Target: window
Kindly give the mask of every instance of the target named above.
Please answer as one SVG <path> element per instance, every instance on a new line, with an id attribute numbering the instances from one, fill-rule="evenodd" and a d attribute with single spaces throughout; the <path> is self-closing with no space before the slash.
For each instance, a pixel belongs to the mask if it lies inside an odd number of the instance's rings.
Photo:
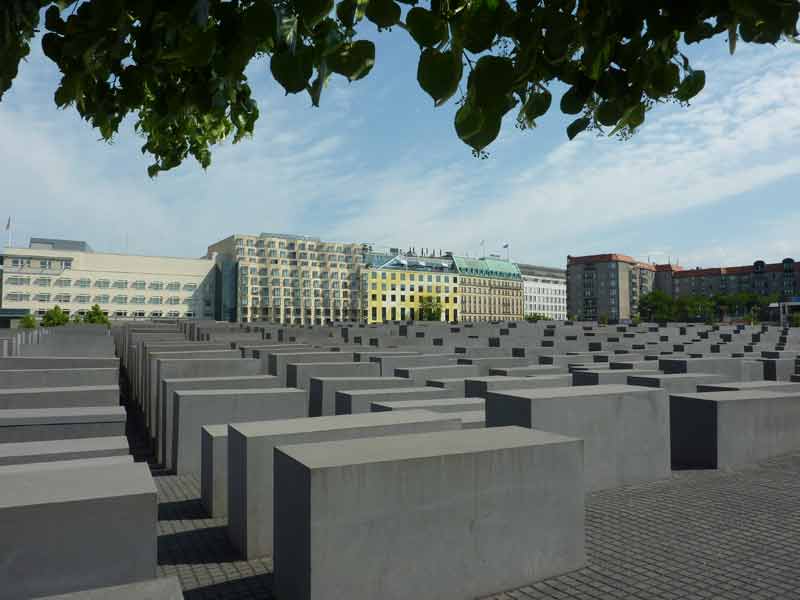
<path id="1" fill-rule="evenodd" d="M 125 317 L 127 316 L 127 312 L 125 311 L 115 311 L 114 313 L 114 317 Z"/>
<path id="2" fill-rule="evenodd" d="M 143 311 L 136 311 L 133 313 L 134 317 L 145 317 L 145 312 Z"/>
<path id="3" fill-rule="evenodd" d="M 145 281 L 139 280 L 138 281 L 134 281 L 132 285 L 130 286 L 134 289 L 141 289 L 139 290 L 145 289 L 146 285 Z"/>
<path id="4" fill-rule="evenodd" d="M 149 287 L 151 289 L 155 290 L 159 290 L 163 289 L 164 285 L 163 282 L 159 281 L 151 281 Z"/>
<path id="5" fill-rule="evenodd" d="M 86 288 L 90 287 L 91 283 L 91 281 L 87 278 L 81 278 L 76 281 L 76 287 L 85 288 Z"/>
<path id="6" fill-rule="evenodd" d="M 57 287 L 71 287 L 71 283 L 72 283 L 70 279 L 61 278 L 56 280 L 54 284 L 56 288 Z"/>
<path id="7" fill-rule="evenodd" d="M 143 296 L 133 296 L 131 299 L 131 303 L 134 304 L 145 304 L 145 297 Z M 140 316 L 144 316 L 143 314 Z"/>
<path id="8" fill-rule="evenodd" d="M 30 285 L 30 277 L 8 277 L 6 281 L 7 285 Z"/>
<path id="9" fill-rule="evenodd" d="M 96 303 L 100 303 L 104 304 L 109 302 L 109 295 L 105 294 L 101 294 L 94 297 L 94 302 Z"/>
<path id="10" fill-rule="evenodd" d="M 84 304 L 89 303 L 90 299 L 90 295 L 81 294 L 83 295 L 77 295 L 75 298 L 75 302 Z"/>
<path id="11" fill-rule="evenodd" d="M 154 311 L 150 313 L 151 318 L 152 317 L 161 317 L 163 313 L 160 311 Z"/>
<path id="12" fill-rule="evenodd" d="M 124 289 L 128 287 L 128 283 L 127 280 L 117 280 L 113 282 L 113 287 L 116 288 L 120 289 Z"/>
<path id="13" fill-rule="evenodd" d="M 57 302 L 69 303 L 70 301 L 71 296 L 68 294 L 56 294 L 54 297 L 54 301 Z"/>
<path id="14" fill-rule="evenodd" d="M 10 301 L 22 302 L 26 302 L 30 300 L 30 295 L 21 293 L 6 293 L 6 299 Z"/>
<path id="15" fill-rule="evenodd" d="M 128 296 L 126 295 L 118 295 L 113 297 L 113 303 L 118 304 L 127 304 L 128 302 Z"/>
<path id="16" fill-rule="evenodd" d="M 172 296 L 167 299 L 166 303 L 171 305 L 175 305 L 180 304 L 180 298 L 176 296 Z"/>
<path id="17" fill-rule="evenodd" d="M 51 283 L 51 279 L 49 278 L 43 277 L 45 278 L 36 278 L 34 281 L 34 285 L 42 287 L 49 287 Z"/>
<path id="18" fill-rule="evenodd" d="M 151 304 L 162 304 L 163 299 L 159 296 L 153 296 L 148 299 L 148 303 Z"/>
<path id="19" fill-rule="evenodd" d="M 105 289 L 110 287 L 110 281 L 106 279 L 100 279 L 95 281 L 95 287 Z"/>
<path id="20" fill-rule="evenodd" d="M 174 282 L 169 282 L 166 287 L 167 290 L 175 291 L 180 290 L 181 286 L 180 282 L 176 281 L 172 281 Z"/>

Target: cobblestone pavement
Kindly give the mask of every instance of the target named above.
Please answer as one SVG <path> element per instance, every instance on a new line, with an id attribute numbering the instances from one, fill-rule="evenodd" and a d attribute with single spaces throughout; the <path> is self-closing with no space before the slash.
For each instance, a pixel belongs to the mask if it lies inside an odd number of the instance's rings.
<path id="1" fill-rule="evenodd" d="M 712 471 L 678 473 L 668 481 L 596 493 L 587 497 L 586 529 L 588 562 L 584 569 L 489 597 L 493 600 L 529 599 L 592 600 L 625 598 L 646 600 L 691 599 L 800 599 L 800 453 L 779 458 L 758 467 L 728 473 Z M 225 519 L 207 519 L 199 500 L 199 483 L 195 478 L 161 474 L 157 469 L 154 473 L 159 492 L 159 574 L 179 576 L 188 600 L 203 598 L 271 598 L 271 561 L 238 561 L 224 534 Z"/>

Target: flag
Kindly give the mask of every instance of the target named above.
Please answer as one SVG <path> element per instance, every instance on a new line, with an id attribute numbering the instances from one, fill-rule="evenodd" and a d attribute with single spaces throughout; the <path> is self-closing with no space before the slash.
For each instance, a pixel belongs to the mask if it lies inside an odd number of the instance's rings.
<path id="1" fill-rule="evenodd" d="M 502 247 L 503 249 L 507 249 L 509 246 L 508 242 L 507 244 L 506 242 Z"/>
<path id="2" fill-rule="evenodd" d="M 5 230 L 8 231 L 10 230 L 11 224 L 11 217 L 9 216 L 7 223 L 5 227 Z"/>

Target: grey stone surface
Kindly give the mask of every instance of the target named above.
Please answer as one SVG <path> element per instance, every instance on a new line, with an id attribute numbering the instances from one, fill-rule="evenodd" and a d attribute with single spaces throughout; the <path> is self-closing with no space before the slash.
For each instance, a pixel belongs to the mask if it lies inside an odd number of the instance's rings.
<path id="1" fill-rule="evenodd" d="M 371 402 L 414 400 L 457 397 L 457 393 L 445 388 L 437 388 L 429 386 L 417 387 L 411 387 L 349 390 L 337 391 L 335 395 L 336 415 L 364 413 L 371 411 Z"/>
<path id="2" fill-rule="evenodd" d="M 309 416 L 331 416 L 336 414 L 335 405 L 335 395 L 337 391 L 347 390 L 391 388 L 411 387 L 412 383 L 409 379 L 394 377 L 311 377 L 309 384 Z"/>
<path id="3" fill-rule="evenodd" d="M 572 384 L 576 386 L 618 384 L 627 385 L 629 377 L 637 375 L 645 375 L 652 374 L 654 371 L 650 371 L 619 369 L 610 369 L 606 368 L 601 370 L 592 369 L 582 370 L 575 370 L 571 373 L 572 377 Z"/>
<path id="4" fill-rule="evenodd" d="M 28 442 L 0 444 L 0 466 L 6 465 L 55 461 L 111 456 L 124 456 L 129 454 L 129 448 L 127 440 L 124 436 L 116 437 L 107 437 Z"/>
<path id="5" fill-rule="evenodd" d="M 585 564 L 583 516 L 582 441 L 553 434 L 512 427 L 504 428 L 430 433 L 277 447 L 275 455 L 275 593 L 278 598 L 341 600 L 470 598 L 570 571 Z"/>
<path id="6" fill-rule="evenodd" d="M 433 380 L 474 377 L 481 374 L 480 367 L 473 365 L 463 365 L 458 364 L 454 365 L 418 366 L 414 367 L 396 368 L 394 372 L 394 376 L 411 379 L 414 383 L 414 385 L 421 386 L 426 384 L 427 380 Z"/>
<path id="7" fill-rule="evenodd" d="M 766 390 L 742 390 L 687 394 L 674 394 L 670 396 L 670 432 L 672 468 L 728 468 L 751 464 L 785 453 L 800 449 L 800 392 L 774 392 Z"/>
<path id="8" fill-rule="evenodd" d="M 508 389 L 532 389 L 548 387 L 564 387 L 572 384 L 572 374 L 560 374 L 538 375 L 525 377 L 496 375 L 478 378 L 470 378 L 465 381 L 465 395 L 472 397 L 485 397 L 488 391 Z"/>
<path id="9" fill-rule="evenodd" d="M 283 419 L 308 416 L 308 403 L 305 391 L 291 388 L 273 388 L 260 390 L 223 390 L 176 392 L 174 399 L 172 458 L 175 471 L 179 474 L 191 473 L 199 475 L 201 466 L 201 426 L 261 420 Z"/>
<path id="10" fill-rule="evenodd" d="M 119 359 L 112 357 L 107 358 L 89 357 L 32 357 L 17 356 L 0 358 L 0 371 L 11 370 L 46 369 L 46 370 L 76 368 L 113 368 L 115 369 L 119 367 Z"/>
<path id="11" fill-rule="evenodd" d="M 0 554 L 0 563 L 7 574 L 0 589 L 0 599 L 24 598 L 77 591 L 89 588 L 122 584 L 156 577 L 156 527 L 157 511 L 156 490 L 147 465 L 129 464 L 65 469 L 53 468 L 0 474 Z"/>
<path id="12" fill-rule="evenodd" d="M 201 430 L 201 468 L 200 479 L 201 503 L 209 515 L 213 517 L 222 517 L 227 515 L 228 491 L 227 481 L 228 459 L 228 424 L 203 426 Z"/>
<path id="13" fill-rule="evenodd" d="M 43 597 L 39 600 L 105 600 L 109 599 L 120 600 L 180 600 L 184 598 L 178 577 L 171 576 L 116 586 L 98 588 L 76 592 Z"/>
<path id="14" fill-rule="evenodd" d="M 721 375 L 696 373 L 665 374 L 654 373 L 651 375 L 645 375 L 637 374 L 633 375 L 628 378 L 628 384 L 632 385 L 663 388 L 668 394 L 681 393 L 687 393 L 696 391 L 698 386 L 707 383 L 713 383 L 725 380 L 725 377 Z"/>
<path id="15" fill-rule="evenodd" d="M 278 387 L 278 379 L 271 375 L 256 375 L 228 376 L 162 379 L 161 401 L 160 405 L 161 415 L 158 421 L 158 430 L 156 434 L 156 457 L 160 463 L 171 469 L 171 453 L 167 450 L 172 447 L 173 418 L 174 408 L 173 402 L 175 391 L 212 390 L 225 389 L 229 390 L 242 389 L 264 389 Z"/>
<path id="16" fill-rule="evenodd" d="M 319 362 L 294 364 L 290 362 L 287 366 L 287 387 L 295 387 L 306 390 L 310 387 L 309 382 L 312 377 L 375 377 L 380 375 L 379 367 L 375 363 L 367 362 L 339 362 L 327 363 L 320 361 Z"/>
<path id="17" fill-rule="evenodd" d="M 9 409 L 39 409 L 77 407 L 83 406 L 90 407 L 111 407 L 119 405 L 120 397 L 119 388 L 117 384 L 104 386 L 56 387 L 33 388 L 35 387 L 0 389 L 0 410 Z"/>
<path id="18" fill-rule="evenodd" d="M 34 471 L 67 470 L 77 468 L 93 468 L 98 466 L 121 465 L 129 465 L 134 463 L 133 456 L 129 455 L 122 455 L 52 461 L 19 463 L 0 466 L 0 474 L 21 473 L 29 473 Z"/>
<path id="19" fill-rule="evenodd" d="M 379 402 L 371 402 L 371 412 L 379 412 L 403 410 L 427 410 L 444 413 L 470 411 L 484 411 L 485 407 L 485 398 L 453 398 L 418 400 Z"/>
<path id="20" fill-rule="evenodd" d="M 273 496 L 274 492 L 273 451 L 278 445 L 384 436 L 455 429 L 461 428 L 461 421 L 453 416 L 416 410 L 399 413 L 366 414 L 234 424 L 229 425 L 229 463 L 228 468 L 229 518 L 229 537 L 235 548 L 247 558 L 271 555 L 273 548 Z"/>
<path id="21" fill-rule="evenodd" d="M 30 388 L 56 387 L 89 386 L 118 385 L 119 368 L 67 368 L 65 369 L 24 369 L 0 371 L 0 389 L 32 387 Z"/>
<path id="22" fill-rule="evenodd" d="M 581 438 L 585 440 L 585 480 L 588 490 L 597 490 L 668 478 L 670 473 L 669 405 L 667 393 L 663 389 L 621 385 L 603 385 L 540 389 L 536 390 L 508 390 L 488 392 L 486 404 L 486 427 L 519 425 Z"/>
<path id="23" fill-rule="evenodd" d="M 126 413 L 122 406 L 115 407 L 82 407 L 39 409 L 12 409 L 0 410 L 0 443 L 9 442 L 25 442 L 112 436 L 122 436 L 125 432 Z"/>

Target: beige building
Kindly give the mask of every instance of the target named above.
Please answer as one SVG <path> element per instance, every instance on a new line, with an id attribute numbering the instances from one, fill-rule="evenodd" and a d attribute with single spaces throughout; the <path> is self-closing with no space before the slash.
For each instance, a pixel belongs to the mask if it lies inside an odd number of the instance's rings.
<path id="1" fill-rule="evenodd" d="M 276 323 L 315 324 L 344 320 L 359 320 L 362 311 L 359 280 L 368 249 L 367 245 L 355 243 L 327 242 L 315 237 L 269 233 L 262 233 L 258 235 L 235 234 L 208 247 L 209 255 L 216 254 L 221 276 L 215 318 L 242 322 L 267 321 Z"/>
<path id="2" fill-rule="evenodd" d="M 0 307 L 14 309 L 29 309 L 32 314 L 40 316 L 56 304 L 72 315 L 86 313 L 95 303 L 111 318 L 213 318 L 215 263 L 213 258 L 175 258 L 94 252 L 85 242 L 37 238 L 32 238 L 28 248 L 0 248 L 0 285 Z"/>
<path id="3" fill-rule="evenodd" d="M 523 285 L 522 276 L 518 267 L 515 263 L 494 256 L 487 258 L 473 258 L 454 256 L 453 260 L 460 277 L 460 321 L 465 322 L 503 320 L 519 320 L 523 318 Z"/>

